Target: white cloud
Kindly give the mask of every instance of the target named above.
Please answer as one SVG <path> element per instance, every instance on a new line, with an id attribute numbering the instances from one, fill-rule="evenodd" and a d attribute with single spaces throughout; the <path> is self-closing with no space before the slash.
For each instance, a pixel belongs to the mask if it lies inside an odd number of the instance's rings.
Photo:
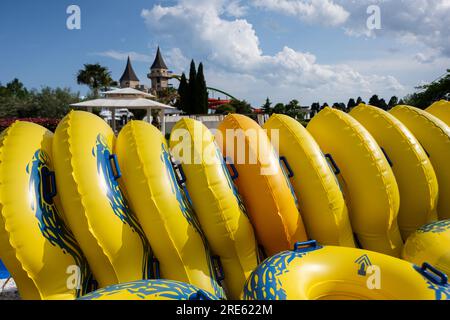
<path id="1" fill-rule="evenodd" d="M 316 23 L 324 25 L 335 26 L 340 25 L 347 21 L 349 14 L 341 5 L 337 4 L 332 0 L 252 0 L 252 4 L 256 7 L 278 12 L 288 15 L 294 16 L 303 21 L 310 23 Z"/>
<path id="2" fill-rule="evenodd" d="M 335 0 L 339 3 L 350 13 L 350 17 L 345 25 L 348 34 L 353 35 L 374 35 L 386 37 L 392 37 L 406 45 L 411 45 L 413 44 L 427 47 L 428 50 L 436 50 L 439 54 L 450 56 L 450 0 L 362 0 L 349 2 L 345 0 Z M 369 31 L 366 27 L 366 21 L 368 16 L 366 12 L 367 7 L 373 4 L 379 5 L 381 12 L 381 30 Z"/>
<path id="3" fill-rule="evenodd" d="M 233 17 L 238 17 L 236 18 L 242 17 L 246 15 L 248 10 L 248 6 L 242 5 L 241 1 L 239 0 L 233 0 L 228 4 L 226 5 L 225 9 L 228 15 L 232 16 Z"/>
<path id="4" fill-rule="evenodd" d="M 227 19 L 227 1 L 179 0 L 177 4 L 170 6 L 155 5 L 152 9 L 142 10 L 142 15 L 152 35 L 163 35 L 158 39 L 177 49 L 182 56 L 186 56 L 206 59 L 207 79 L 211 86 L 220 86 L 225 90 L 235 90 L 251 101 L 259 103 L 268 95 L 285 100 L 301 97 L 305 104 L 322 98 L 326 95 L 329 99 L 346 99 L 350 96 L 383 92 L 389 94 L 404 90 L 403 86 L 392 76 L 363 75 L 348 65 L 330 65 L 320 64 L 312 53 L 296 51 L 286 46 L 274 55 L 265 55 L 260 46 L 259 39 L 253 26 L 245 19 Z"/>
<path id="5" fill-rule="evenodd" d="M 148 55 L 143 54 L 132 51 L 127 52 L 123 52 L 114 50 L 109 50 L 107 51 L 94 53 L 94 55 L 111 58 L 117 60 L 122 61 L 126 61 L 129 56 L 132 61 L 145 62 L 152 62 L 152 58 Z"/>

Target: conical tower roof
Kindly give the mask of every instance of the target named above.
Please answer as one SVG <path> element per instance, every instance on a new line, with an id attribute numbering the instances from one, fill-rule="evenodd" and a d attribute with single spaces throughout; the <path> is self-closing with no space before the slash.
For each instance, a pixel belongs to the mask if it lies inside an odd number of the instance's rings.
<path id="1" fill-rule="evenodd" d="M 161 54 L 160 49 L 159 47 L 158 47 L 156 56 L 154 61 L 151 67 L 151 69 L 168 69 Z"/>
<path id="2" fill-rule="evenodd" d="M 121 78 L 120 77 L 120 82 L 126 82 L 135 81 L 139 81 L 139 80 L 131 64 L 130 56 L 129 58 L 128 56 L 127 64 L 123 74 Z"/>

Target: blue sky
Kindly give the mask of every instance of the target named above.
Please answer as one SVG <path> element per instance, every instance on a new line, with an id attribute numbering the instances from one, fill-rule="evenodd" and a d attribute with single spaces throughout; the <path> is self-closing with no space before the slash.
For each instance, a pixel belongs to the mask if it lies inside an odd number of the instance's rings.
<path id="1" fill-rule="evenodd" d="M 75 76 L 84 63 L 101 63 L 110 69 L 115 80 L 121 76 L 127 55 L 132 55 L 134 68 L 143 83 L 150 84 L 146 76 L 158 45 L 162 48 L 167 64 L 175 73 L 188 70 L 190 58 L 204 62 L 208 85 L 222 89 L 257 106 L 268 96 L 276 102 L 286 102 L 295 98 L 306 104 L 316 101 L 324 102 L 347 101 L 349 97 L 361 96 L 366 99 L 375 92 L 388 99 L 394 94 L 401 96 L 413 91 L 415 86 L 435 79 L 450 68 L 450 5 L 447 0 L 363 0 L 359 1 L 329 0 L 167 0 L 163 1 L 137 0 L 129 1 L 107 0 L 41 0 L 3 0 L 0 4 L 0 83 L 5 83 L 16 77 L 30 87 L 39 88 L 45 85 L 67 87 L 85 94 L 86 88 L 76 85 Z M 370 31 L 366 26 L 367 6 L 378 3 L 381 14 L 381 30 Z M 66 29 L 67 6 L 77 4 L 81 10 L 81 30 Z"/>

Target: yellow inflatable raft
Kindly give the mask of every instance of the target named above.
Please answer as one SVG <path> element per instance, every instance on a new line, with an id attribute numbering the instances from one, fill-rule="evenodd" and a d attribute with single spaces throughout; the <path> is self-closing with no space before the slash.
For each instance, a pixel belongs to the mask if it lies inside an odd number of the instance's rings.
<path id="1" fill-rule="evenodd" d="M 408 106 L 397 106 L 389 112 L 400 120 L 414 135 L 422 145 L 428 154 L 437 176 L 439 187 L 439 198 L 437 208 L 438 215 L 441 220 L 450 219 L 450 141 L 450 127 L 434 116 L 422 110 Z"/>
<path id="2" fill-rule="evenodd" d="M 360 122 L 372 135 L 385 153 L 389 160 L 397 182 L 399 187 L 400 195 L 400 206 L 398 218 L 399 227 L 405 242 L 409 235 L 428 222 L 437 220 L 437 214 L 436 209 L 438 198 L 438 184 L 435 172 L 427 155 L 421 145 L 408 129 L 396 118 L 382 109 L 361 104 L 356 108 L 351 111 L 350 115 Z"/>
<path id="3" fill-rule="evenodd" d="M 143 121 L 131 121 L 120 132 L 115 149 L 123 175 L 120 182 L 126 191 L 131 207 L 136 214 L 154 251 L 156 257 L 159 261 L 162 278 L 190 283 L 202 289 L 220 297 L 224 296 L 223 290 L 219 283 L 220 275 L 216 275 L 215 266 L 210 255 L 209 248 L 190 205 L 179 185 L 182 179 L 174 170 L 166 141 L 161 132 L 153 126 Z"/>
<path id="4" fill-rule="evenodd" d="M 246 214 L 246 210 L 229 173 L 227 166 L 211 132 L 201 122 L 191 119 L 183 119 L 178 122 L 173 129 L 170 141 L 170 146 L 175 160 L 181 164 L 186 177 L 186 186 L 192 201 L 193 207 L 214 254 L 219 256 L 224 270 L 227 297 L 231 299 L 239 299 L 245 281 L 250 274 L 258 266 L 258 250 L 253 230 Z"/>
<path id="5" fill-rule="evenodd" d="M 299 201 L 301 213 L 309 236 L 325 245 L 355 247 L 354 241 L 347 208 L 338 181 L 318 145 L 307 130 L 296 120 L 284 115 L 273 115 L 264 126 L 270 138 L 273 131 L 279 139 L 279 153 L 292 175 L 291 181 Z"/>
<path id="6" fill-rule="evenodd" d="M 26 122 L 15 122 L 12 126 L 3 132 L 0 138 L 0 257 L 3 261 L 14 278 L 23 299 L 74 299 L 87 291 L 90 273 L 87 263 L 72 234 L 68 229 L 60 215 L 57 204 L 57 190 L 54 179 L 52 156 L 52 144 L 53 134 L 41 126 Z"/>
<path id="7" fill-rule="evenodd" d="M 386 158 L 374 139 L 361 124 L 349 115 L 336 109 L 326 108 L 313 118 L 308 127 L 309 131 L 321 147 L 324 152 L 332 155 L 339 169 L 339 177 L 349 209 L 352 227 L 362 247 L 366 249 L 398 257 L 400 256 L 403 244 L 398 227 L 397 218 L 399 207 L 399 191 L 394 175 Z"/>
<path id="8" fill-rule="evenodd" d="M 286 176 L 281 168 L 278 158 L 266 134 L 256 122 L 245 116 L 232 114 L 226 117 L 219 127 L 217 139 L 223 154 L 233 163 L 238 173 L 238 178 L 235 180 L 248 212 L 258 240 L 266 255 L 270 256 L 291 247 L 298 241 L 307 240 L 303 222 L 298 210 L 295 195 Z"/>
<path id="9" fill-rule="evenodd" d="M 111 286 L 103 289 L 98 290 L 82 297 L 78 300 L 178 300 L 217 300 L 221 299 L 205 291 L 188 284 L 180 282 L 167 280 L 142 280 L 139 281 Z"/>
<path id="10" fill-rule="evenodd" d="M 402 258 L 413 263 L 420 265 L 427 262 L 448 275 L 450 275 L 450 219 L 428 224 L 418 229 L 415 233 L 411 235 L 406 243 L 402 254 Z"/>
<path id="11" fill-rule="evenodd" d="M 151 251 L 144 234 L 129 207 L 119 187 L 117 180 L 120 176 L 116 163 L 116 158 L 112 155 L 113 145 L 115 139 L 113 131 L 102 119 L 90 113 L 78 111 L 73 111 L 64 118 L 57 127 L 53 143 L 53 154 L 56 176 L 56 181 L 67 222 L 84 253 L 100 286 L 103 287 L 114 284 L 144 279 L 151 277 Z"/>
<path id="12" fill-rule="evenodd" d="M 433 115 L 441 120 L 449 126 L 450 126 L 450 102 L 448 101 L 442 100 L 437 102 L 432 105 L 427 109 L 426 110 L 427 112 Z"/>
<path id="13" fill-rule="evenodd" d="M 315 241 L 297 244 L 294 250 L 281 253 L 264 261 L 248 279 L 243 294 L 243 300 L 450 300 L 450 288 L 446 275 L 427 264 L 421 268 L 405 261 L 385 255 L 373 252 L 351 248 L 333 247 L 320 247 Z"/>

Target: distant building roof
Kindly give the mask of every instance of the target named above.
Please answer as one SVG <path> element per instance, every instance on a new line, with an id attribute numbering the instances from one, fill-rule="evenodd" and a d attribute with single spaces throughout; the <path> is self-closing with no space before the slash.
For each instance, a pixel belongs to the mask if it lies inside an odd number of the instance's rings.
<path id="1" fill-rule="evenodd" d="M 156 56 L 154 61 L 151 67 L 151 69 L 168 69 L 167 65 L 165 63 L 160 51 L 160 48 L 158 47 Z"/>
<path id="2" fill-rule="evenodd" d="M 146 92 L 145 92 L 131 88 L 123 88 L 119 89 L 115 89 L 110 91 L 103 92 L 103 93 L 107 98 L 122 97 L 127 97 L 127 96 L 131 98 L 135 97 L 154 98 L 155 96 Z"/>
<path id="3" fill-rule="evenodd" d="M 121 78 L 120 79 L 121 84 L 122 82 L 139 81 L 139 80 L 135 72 L 132 67 L 130 57 L 128 57 L 127 64 L 124 72 Z"/>

